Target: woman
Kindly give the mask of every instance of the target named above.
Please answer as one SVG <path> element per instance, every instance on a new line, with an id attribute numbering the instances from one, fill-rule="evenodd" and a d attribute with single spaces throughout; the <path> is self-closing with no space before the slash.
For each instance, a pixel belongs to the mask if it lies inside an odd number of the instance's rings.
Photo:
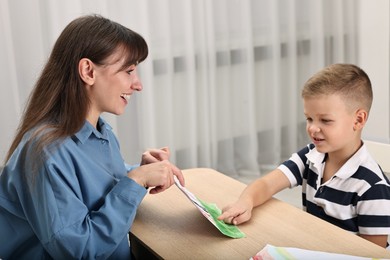
<path id="1" fill-rule="evenodd" d="M 30 97 L 18 130 L 6 157 L 4 168 L 0 177 L 0 259 L 40 259 L 44 258 L 67 259 L 130 259 L 130 251 L 127 235 L 135 216 L 137 208 L 147 191 L 147 187 L 151 187 L 150 192 L 154 194 L 165 190 L 173 184 L 175 175 L 183 185 L 185 180 L 180 170 L 168 161 L 170 151 L 166 148 L 149 150 L 143 154 L 139 167 L 132 167 L 124 163 L 119 150 L 119 144 L 110 127 L 100 116 L 104 111 L 118 115 L 122 114 L 133 91 L 142 91 L 142 85 L 137 74 L 137 65 L 148 56 L 148 48 L 146 42 L 140 35 L 117 23 L 95 14 L 75 19 L 66 27 L 57 40 L 48 61 L 41 74 Z"/>

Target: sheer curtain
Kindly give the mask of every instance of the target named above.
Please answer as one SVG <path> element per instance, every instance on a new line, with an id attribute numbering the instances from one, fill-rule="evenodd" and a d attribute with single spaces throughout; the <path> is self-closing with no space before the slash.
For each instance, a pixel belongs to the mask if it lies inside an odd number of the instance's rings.
<path id="1" fill-rule="evenodd" d="M 148 0 L 141 1 L 131 0 L 69 0 L 65 1 L 43 0 L 0 0 L 0 92 L 0 116 L 2 123 L 0 127 L 0 155 L 3 159 L 13 136 L 26 100 L 55 40 L 66 24 L 79 15 L 93 13 L 101 14 L 138 32 L 146 38 L 150 48 L 150 54 L 147 60 L 139 66 L 140 75 L 144 88 L 142 92 L 134 95 L 123 116 L 103 115 L 113 127 L 119 139 L 125 160 L 130 163 L 138 163 L 142 152 L 147 148 L 169 146 L 172 154 L 172 160 L 181 168 L 210 167 L 232 176 L 259 175 L 262 170 L 279 163 L 307 142 L 300 93 L 300 89 L 309 76 L 324 66 L 336 62 L 357 62 L 357 7 L 353 0 Z"/>

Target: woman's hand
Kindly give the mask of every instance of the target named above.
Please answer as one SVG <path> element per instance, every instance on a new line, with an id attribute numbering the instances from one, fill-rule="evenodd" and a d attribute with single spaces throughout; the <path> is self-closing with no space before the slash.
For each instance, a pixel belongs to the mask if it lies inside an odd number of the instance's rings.
<path id="1" fill-rule="evenodd" d="M 156 162 L 165 160 L 169 160 L 170 156 L 170 152 L 168 147 L 162 147 L 164 148 L 156 149 L 149 149 L 142 154 L 141 162 L 140 165 L 143 165 Z"/>
<path id="2" fill-rule="evenodd" d="M 170 153 L 169 148 L 165 147 L 160 149 L 149 149 L 142 154 L 142 158 L 141 162 L 140 167 L 134 169 L 128 173 L 128 177 L 132 179 L 141 185 L 145 187 L 152 187 L 149 193 L 153 194 L 161 192 L 165 190 L 174 184 L 174 176 L 176 176 L 181 184 L 181 185 L 185 185 L 184 177 L 180 169 L 170 162 L 169 161 Z"/>

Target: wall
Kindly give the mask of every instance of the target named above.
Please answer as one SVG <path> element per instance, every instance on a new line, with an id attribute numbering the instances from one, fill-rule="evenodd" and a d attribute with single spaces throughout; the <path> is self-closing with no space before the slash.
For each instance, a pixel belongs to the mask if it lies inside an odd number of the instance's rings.
<path id="1" fill-rule="evenodd" d="M 359 64 L 368 74 L 372 82 L 374 97 L 374 101 L 369 119 L 363 134 L 364 138 L 371 140 L 389 143 L 390 139 L 390 131 L 389 126 L 390 122 L 389 109 L 390 100 L 389 63 L 389 19 L 390 1 L 386 0 L 359 0 L 360 10 L 360 22 L 358 26 L 359 34 Z"/>

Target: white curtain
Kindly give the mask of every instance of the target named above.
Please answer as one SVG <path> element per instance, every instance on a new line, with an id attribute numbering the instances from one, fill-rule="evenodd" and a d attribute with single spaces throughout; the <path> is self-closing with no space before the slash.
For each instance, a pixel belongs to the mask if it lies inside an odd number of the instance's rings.
<path id="1" fill-rule="evenodd" d="M 114 0 L 0 0 L 0 120 L 0 155 L 3 159 L 12 139 L 28 95 L 60 32 L 71 20 L 83 14 L 99 13 L 138 32 L 145 37 L 149 45 L 151 55 L 139 67 L 144 90 L 133 97 L 124 115 L 119 117 L 104 115 L 113 127 L 119 139 L 125 160 L 130 163 L 138 163 L 142 152 L 147 148 L 169 146 L 172 153 L 172 159 L 180 168 L 210 167 L 232 176 L 255 176 L 260 174 L 262 169 L 279 163 L 307 142 L 300 92 L 302 86 L 309 76 L 324 66 L 336 62 L 357 62 L 357 29 L 358 11 L 355 0 Z"/>

